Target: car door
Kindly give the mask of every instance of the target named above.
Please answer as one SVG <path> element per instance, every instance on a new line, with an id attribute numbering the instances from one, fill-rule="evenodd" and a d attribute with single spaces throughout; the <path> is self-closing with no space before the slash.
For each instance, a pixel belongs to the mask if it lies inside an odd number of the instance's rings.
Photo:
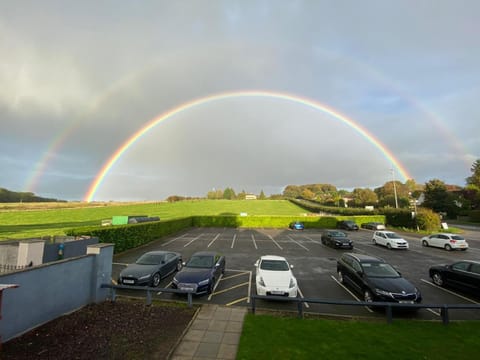
<path id="1" fill-rule="evenodd" d="M 176 269 L 177 264 L 176 263 L 176 255 L 173 253 L 167 253 L 165 257 L 165 265 L 164 263 L 165 270 L 165 274 L 168 274 L 172 272 Z"/>
<path id="2" fill-rule="evenodd" d="M 428 241 L 430 246 L 439 247 L 443 247 L 442 240 L 440 237 L 440 234 L 434 234 L 429 237 L 429 241 Z"/>
<path id="3" fill-rule="evenodd" d="M 453 285 L 463 288 L 467 290 L 473 290 L 478 288 L 478 284 L 480 277 L 480 273 L 474 273 L 473 270 L 480 271 L 480 265 L 473 264 L 466 262 L 458 262 L 451 265 L 450 270 L 446 276 L 448 277 L 447 281 L 448 281 Z M 473 269 L 471 268 L 476 265 Z"/>
<path id="4" fill-rule="evenodd" d="M 376 242 L 380 245 L 381 245 L 385 246 L 386 244 L 386 237 L 384 233 L 377 233 L 376 240 Z"/>
<path id="5" fill-rule="evenodd" d="M 477 293 L 477 295 L 480 294 L 480 264 L 472 264 L 470 270 L 470 278 L 472 286 L 472 287 Z"/>
<path id="6" fill-rule="evenodd" d="M 221 254 L 216 254 L 214 259 L 215 263 L 214 268 L 214 275 L 216 279 L 218 279 L 222 272 L 222 270 L 224 266 L 224 256 L 219 255 Z"/>

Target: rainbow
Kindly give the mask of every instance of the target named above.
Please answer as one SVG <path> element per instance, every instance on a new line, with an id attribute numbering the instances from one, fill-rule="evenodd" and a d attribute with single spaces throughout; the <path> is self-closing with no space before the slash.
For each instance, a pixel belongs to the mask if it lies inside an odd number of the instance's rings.
<path id="1" fill-rule="evenodd" d="M 380 141 L 372 134 L 348 117 L 329 107 L 311 99 L 280 92 L 249 90 L 243 91 L 238 91 L 214 94 L 189 101 L 159 115 L 151 120 L 132 135 L 112 154 L 102 167 L 95 177 L 84 197 L 84 201 L 91 202 L 100 186 L 108 173 L 121 156 L 135 143 L 144 135 L 160 123 L 180 113 L 204 104 L 215 102 L 230 98 L 253 97 L 257 97 L 272 98 L 289 101 L 301 104 L 323 112 L 330 115 L 346 124 L 356 131 L 377 148 L 399 173 L 404 182 L 411 177 L 406 169 Z"/>

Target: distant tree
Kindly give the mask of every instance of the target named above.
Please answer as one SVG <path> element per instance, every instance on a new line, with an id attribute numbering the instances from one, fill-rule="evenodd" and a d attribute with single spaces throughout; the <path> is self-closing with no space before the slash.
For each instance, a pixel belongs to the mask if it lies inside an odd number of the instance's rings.
<path id="1" fill-rule="evenodd" d="M 236 198 L 236 195 L 234 190 L 232 189 L 234 188 L 228 188 L 228 187 L 224 190 L 223 195 L 223 199 L 226 199 L 231 200 Z"/>
<path id="2" fill-rule="evenodd" d="M 271 194 L 269 197 L 270 200 L 282 200 L 286 198 L 281 194 Z"/>
<path id="3" fill-rule="evenodd" d="M 287 185 L 284 190 L 282 195 L 288 198 L 296 198 L 301 196 L 301 189 L 299 186 L 293 185 Z"/>
<path id="4" fill-rule="evenodd" d="M 241 200 L 245 200 L 246 194 L 245 190 L 242 190 L 239 194 L 238 192 L 237 199 Z"/>
<path id="5" fill-rule="evenodd" d="M 425 188 L 425 200 L 423 206 L 427 207 L 438 213 L 443 212 L 447 213 L 449 217 L 454 217 L 460 211 L 459 202 L 460 197 L 456 194 L 448 191 L 446 184 L 442 181 L 438 179 L 433 179 L 426 183 Z"/>
<path id="6" fill-rule="evenodd" d="M 264 193 L 263 189 L 262 189 L 259 195 L 258 199 L 261 200 L 265 200 L 266 198 L 265 194 Z"/>
<path id="7" fill-rule="evenodd" d="M 473 185 L 477 187 L 478 188 L 480 188 L 480 159 L 477 159 L 473 164 L 470 170 L 471 170 L 472 174 L 471 176 L 467 177 L 466 181 L 467 185 Z"/>
<path id="8" fill-rule="evenodd" d="M 316 196 L 315 193 L 310 190 L 306 188 L 302 190 L 301 195 L 302 198 L 307 200 L 311 200 L 315 199 Z"/>
<path id="9" fill-rule="evenodd" d="M 366 188 L 357 188 L 353 190 L 353 202 L 355 206 L 360 207 L 366 206 L 369 205 L 377 205 L 378 199 L 377 195 L 373 190 Z"/>

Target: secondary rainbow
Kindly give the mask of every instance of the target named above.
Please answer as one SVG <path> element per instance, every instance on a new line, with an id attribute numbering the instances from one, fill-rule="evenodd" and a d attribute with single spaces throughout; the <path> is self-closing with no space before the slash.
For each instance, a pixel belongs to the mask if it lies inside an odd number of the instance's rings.
<path id="1" fill-rule="evenodd" d="M 405 181 L 411 177 L 406 169 L 393 155 L 389 149 L 364 128 L 351 119 L 330 107 L 308 98 L 279 92 L 251 90 L 245 90 L 243 91 L 238 91 L 214 94 L 204 97 L 198 98 L 182 104 L 177 107 L 163 113 L 151 120 L 132 135 L 112 154 L 102 167 L 95 177 L 84 197 L 84 201 L 92 201 L 97 191 L 108 173 L 123 154 L 144 135 L 160 123 L 180 113 L 205 104 L 220 101 L 225 99 L 247 97 L 258 97 L 271 98 L 289 101 L 301 104 L 323 112 L 341 121 L 349 126 L 360 134 L 379 150 L 393 167 L 397 169 L 401 179 Z"/>

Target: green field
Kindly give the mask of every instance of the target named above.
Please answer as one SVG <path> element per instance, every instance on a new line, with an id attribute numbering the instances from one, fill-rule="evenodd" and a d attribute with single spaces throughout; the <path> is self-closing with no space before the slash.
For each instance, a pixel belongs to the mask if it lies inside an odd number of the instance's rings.
<path id="1" fill-rule="evenodd" d="M 336 359 L 430 359 L 434 360 L 445 359 L 464 359 L 476 357 L 480 350 L 478 335 L 480 325 L 479 321 L 452 322 L 446 326 L 439 322 L 431 322 L 396 320 L 391 325 L 385 322 L 347 321 L 291 318 L 249 314 L 246 316 L 237 356 L 238 360 L 249 359 Z"/>
<path id="2" fill-rule="evenodd" d="M 75 228 L 83 226 L 93 226 L 100 225 L 102 219 L 109 219 L 113 216 L 126 215 L 137 215 L 158 216 L 161 220 L 165 220 L 186 217 L 194 215 L 238 215 L 243 212 L 252 215 L 273 215 L 302 216 L 306 211 L 286 200 L 193 200 L 172 203 L 162 202 L 152 203 L 110 204 L 106 203 L 98 204 L 87 204 L 81 206 L 77 203 L 69 209 L 68 203 L 58 204 L 63 208 L 59 208 L 54 204 L 47 204 L 41 209 L 25 209 L 25 205 L 15 207 L 13 205 L 0 210 L 0 240 L 13 239 L 21 239 L 45 236 L 64 235 L 66 229 Z"/>

